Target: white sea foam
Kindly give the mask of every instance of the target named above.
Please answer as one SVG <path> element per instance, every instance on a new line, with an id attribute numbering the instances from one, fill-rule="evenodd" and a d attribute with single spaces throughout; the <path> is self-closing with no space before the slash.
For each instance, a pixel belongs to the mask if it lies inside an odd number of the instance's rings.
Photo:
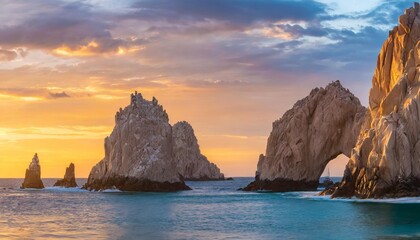
<path id="1" fill-rule="evenodd" d="M 47 187 L 43 189 L 43 190 L 51 192 L 88 192 L 88 190 L 83 189 L 80 187 L 71 188 L 59 187 Z"/>
<path id="2" fill-rule="evenodd" d="M 294 193 L 290 193 L 290 197 L 294 197 L 302 199 L 320 200 L 323 201 L 334 201 L 351 202 L 372 203 L 383 203 L 404 204 L 416 204 L 416 203 L 420 204 L 420 197 L 414 197 L 396 198 L 374 199 L 359 199 L 355 197 L 351 198 L 337 198 L 331 199 L 330 196 L 318 196 L 319 192 L 292 192 Z"/>
<path id="3" fill-rule="evenodd" d="M 109 193 L 118 193 L 123 192 L 123 191 L 116 189 L 104 189 L 106 190 L 101 190 L 98 192 Z"/>

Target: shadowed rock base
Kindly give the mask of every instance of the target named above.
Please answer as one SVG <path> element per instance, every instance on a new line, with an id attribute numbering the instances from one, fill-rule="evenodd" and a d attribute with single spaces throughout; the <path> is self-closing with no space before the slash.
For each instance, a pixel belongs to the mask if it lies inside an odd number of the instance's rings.
<path id="1" fill-rule="evenodd" d="M 65 179 L 57 180 L 57 181 L 54 185 L 54 186 L 61 187 L 69 188 L 73 188 L 78 186 L 75 180 L 75 178 L 71 178 L 73 179 Z"/>
<path id="2" fill-rule="evenodd" d="M 264 190 L 276 192 L 302 191 L 315 191 L 320 183 L 317 181 L 297 181 L 286 179 L 276 179 L 272 181 L 266 180 L 259 180 L 257 179 L 244 188 L 239 189 L 239 190 L 248 191 L 255 191 Z"/>
<path id="3" fill-rule="evenodd" d="M 167 182 L 160 182 L 152 181 L 144 179 L 140 179 L 127 177 L 116 177 L 114 178 L 109 178 L 106 180 L 94 180 L 85 184 L 83 188 L 91 191 L 92 190 L 98 191 L 102 190 L 115 188 L 124 191 L 152 192 L 172 192 L 184 190 L 191 190 L 191 188 L 187 186 L 184 182 L 177 182 L 173 183 Z"/>
<path id="4" fill-rule="evenodd" d="M 369 198 L 391 198 L 412 197 L 416 197 L 420 196 L 420 179 L 416 178 L 411 178 L 407 179 L 401 179 L 390 187 L 380 188 L 380 184 L 374 191 L 359 191 L 360 187 L 355 186 L 350 182 L 344 182 L 340 185 L 333 188 L 327 189 L 321 192 L 320 195 L 331 195 L 332 198 L 350 198 L 354 196 L 364 199 Z"/>

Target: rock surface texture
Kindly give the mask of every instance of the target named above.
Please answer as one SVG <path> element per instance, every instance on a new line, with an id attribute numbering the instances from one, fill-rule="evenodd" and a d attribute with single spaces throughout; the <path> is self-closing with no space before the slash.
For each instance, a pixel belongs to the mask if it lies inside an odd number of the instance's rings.
<path id="1" fill-rule="evenodd" d="M 192 127 L 188 122 L 183 121 L 175 124 L 172 129 L 173 129 L 172 137 L 174 157 L 177 167 L 178 172 L 182 175 L 184 179 L 192 181 L 197 180 L 224 180 L 224 175 L 221 173 L 219 168 L 213 163 L 209 162 L 205 156 L 201 154 L 199 146 L 194 131 Z"/>
<path id="2" fill-rule="evenodd" d="M 342 87 L 339 81 L 335 81 L 324 88 L 317 88 L 311 91 L 310 95 L 299 101 L 278 120 L 273 123 L 273 129 L 268 139 L 265 157 L 261 153 L 258 164 L 255 181 L 243 189 L 250 191 L 260 190 L 283 191 L 295 191 L 316 190 L 318 186 L 320 177 L 328 162 L 341 154 L 349 156 L 356 142 L 366 110 L 355 96 L 348 90 Z"/>
<path id="3" fill-rule="evenodd" d="M 167 113 L 154 97 L 152 101 L 144 100 L 142 95 L 137 93 L 131 95 L 131 104 L 117 112 L 115 118 L 116 124 L 110 136 L 105 139 L 105 157 L 92 169 L 84 188 L 91 190 L 100 190 L 112 188 L 128 191 L 174 191 L 191 189 L 184 182 L 182 174 L 188 174 L 185 178 L 193 177 L 220 177 L 220 172 L 200 154 L 196 139 L 190 125 L 184 122 L 175 125 L 173 129 L 169 122 Z M 208 170 L 203 166 L 208 162 Z"/>
<path id="4" fill-rule="evenodd" d="M 342 183 L 334 192 L 332 197 L 349 197 L 370 198 L 420 196 L 420 45 L 419 41 L 420 35 L 420 5 L 416 2 L 414 7 L 407 9 L 403 15 L 399 17 L 399 25 L 389 32 L 389 36 L 383 45 L 377 61 L 377 66 L 372 81 L 372 86 L 369 96 L 369 109 L 356 146 L 352 152 L 350 161 L 347 165 Z"/>
<path id="5" fill-rule="evenodd" d="M 70 188 L 77 187 L 77 185 L 75 177 L 75 166 L 72 162 L 66 169 L 66 171 L 63 179 L 57 181 L 54 185 L 55 186 Z"/>
<path id="6" fill-rule="evenodd" d="M 29 167 L 26 171 L 24 182 L 22 184 L 21 188 L 33 188 L 40 189 L 44 188 L 43 181 L 42 183 L 41 176 L 41 169 L 38 156 L 36 152 L 29 166 Z"/>

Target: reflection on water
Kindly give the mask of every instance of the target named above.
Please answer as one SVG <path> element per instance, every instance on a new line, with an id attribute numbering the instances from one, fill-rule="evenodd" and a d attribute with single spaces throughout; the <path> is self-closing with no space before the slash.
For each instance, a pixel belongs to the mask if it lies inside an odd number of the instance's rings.
<path id="1" fill-rule="evenodd" d="M 234 181 L 216 182 L 191 182 L 187 183 L 195 190 L 175 193 L 93 193 L 77 189 L 69 190 L 54 188 L 49 188 L 42 190 L 1 189 L 11 185 L 4 180 L 0 180 L 0 238 L 35 239 L 75 238 L 80 239 L 371 239 L 394 238 L 400 236 L 409 236 L 416 237 L 420 232 L 420 204 L 401 204 L 378 202 L 363 202 L 344 200 L 330 200 L 326 198 L 316 197 L 315 193 L 246 193 L 235 190 L 239 187 L 245 186 L 252 179 L 248 178 L 239 178 Z"/>

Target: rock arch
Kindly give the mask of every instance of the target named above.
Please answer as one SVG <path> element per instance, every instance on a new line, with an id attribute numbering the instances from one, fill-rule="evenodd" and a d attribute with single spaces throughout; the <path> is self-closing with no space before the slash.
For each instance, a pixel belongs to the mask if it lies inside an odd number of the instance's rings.
<path id="1" fill-rule="evenodd" d="M 298 191 L 316 190 L 321 175 L 327 164 L 341 154 L 350 157 L 352 149 L 356 143 L 366 110 L 361 104 L 358 98 L 353 95 L 349 90 L 342 87 L 339 81 L 334 81 L 325 88 L 317 88 L 312 90 L 309 96 L 299 101 L 278 120 L 273 123 L 273 129 L 268 139 L 265 157 L 261 153 L 258 164 L 255 181 L 248 185 L 244 190 Z"/>

